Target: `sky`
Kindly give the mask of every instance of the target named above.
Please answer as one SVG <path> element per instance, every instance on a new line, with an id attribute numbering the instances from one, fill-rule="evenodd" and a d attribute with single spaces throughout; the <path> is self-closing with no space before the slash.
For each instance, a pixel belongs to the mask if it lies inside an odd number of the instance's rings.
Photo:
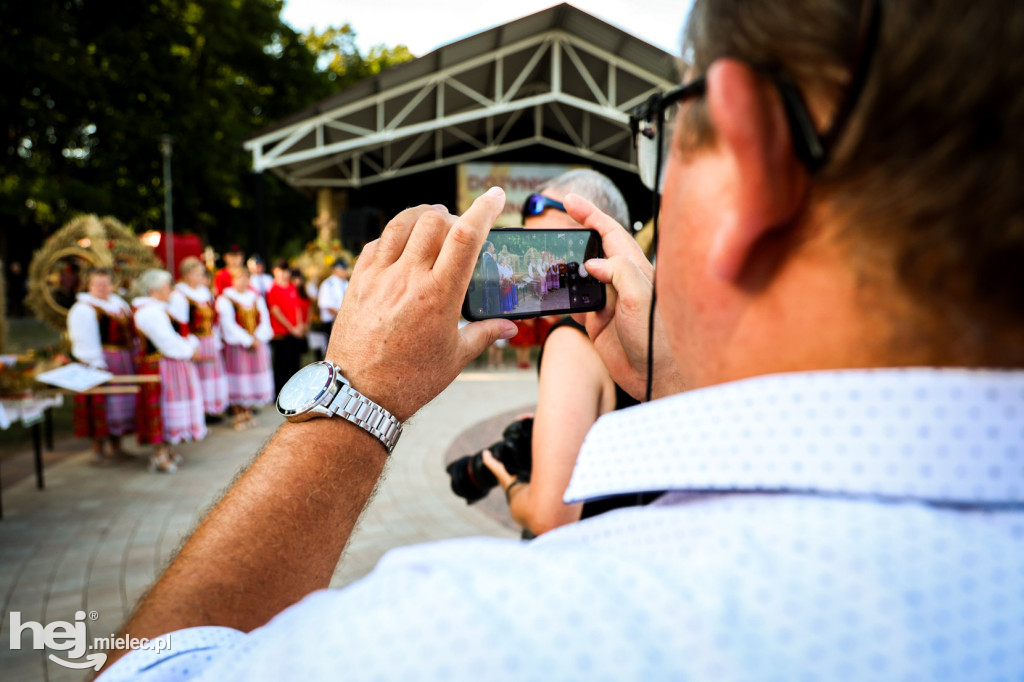
<path id="1" fill-rule="evenodd" d="M 295 29 L 302 32 L 350 23 L 357 34 L 357 43 L 363 51 L 376 44 L 391 46 L 404 43 L 415 56 L 422 56 L 445 44 L 558 4 L 555 0 L 517 0 L 507 3 L 489 3 L 478 0 L 375 0 L 368 1 L 335 0 L 285 0 L 282 18 Z M 573 0 L 570 4 L 673 54 L 679 54 L 679 38 L 684 19 L 692 0 Z"/>

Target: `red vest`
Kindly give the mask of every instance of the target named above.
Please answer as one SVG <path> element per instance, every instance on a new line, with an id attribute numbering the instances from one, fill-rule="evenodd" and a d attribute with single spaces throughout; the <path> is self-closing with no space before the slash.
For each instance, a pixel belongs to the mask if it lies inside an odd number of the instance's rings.
<path id="1" fill-rule="evenodd" d="M 213 332 L 215 310 L 210 302 L 201 303 L 188 299 L 189 315 L 188 331 L 198 337 L 210 336 Z"/>
<path id="2" fill-rule="evenodd" d="M 108 314 L 105 310 L 97 306 L 93 306 L 96 312 L 102 346 L 108 350 L 130 349 L 134 333 L 131 317 L 127 313 L 119 317 Z"/>

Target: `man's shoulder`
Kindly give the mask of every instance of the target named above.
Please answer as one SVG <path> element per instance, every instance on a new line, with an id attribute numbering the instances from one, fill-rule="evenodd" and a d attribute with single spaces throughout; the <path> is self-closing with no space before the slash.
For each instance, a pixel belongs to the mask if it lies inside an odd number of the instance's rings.
<path id="1" fill-rule="evenodd" d="M 175 661 L 183 661 L 187 641 L 208 678 L 275 679 L 274 671 L 287 670 L 294 679 L 335 679 L 341 670 L 358 670 L 364 679 L 575 679 L 603 674 L 614 679 L 756 679 L 756 670 L 786 670 L 787 679 L 845 666 L 850 678 L 913 677 L 973 653 L 971 633 L 1001 630 L 1007 643 L 1024 636 L 1024 623 L 1004 617 L 1024 607 L 1024 576 L 1013 570 L 1012 534 L 996 519 L 923 507 L 799 496 L 705 496 L 618 511 L 552 531 L 529 543 L 489 538 L 446 541 L 389 551 L 370 575 L 344 589 L 316 592 L 247 635 L 208 628 L 174 640 Z M 980 680 L 1024 662 L 1024 653 L 1018 650 L 1003 659 L 990 658 Z M 925 570 L 956 556 L 971 560 L 943 571 Z M 959 617 L 921 621 L 919 614 L 945 611 Z M 1001 576 L 997 581 L 974 580 L 974 575 Z M 950 644 L 943 649 L 931 644 L 937 637 Z M 136 671 L 146 660 L 134 653 Z M 880 660 L 890 667 L 871 669 Z"/>

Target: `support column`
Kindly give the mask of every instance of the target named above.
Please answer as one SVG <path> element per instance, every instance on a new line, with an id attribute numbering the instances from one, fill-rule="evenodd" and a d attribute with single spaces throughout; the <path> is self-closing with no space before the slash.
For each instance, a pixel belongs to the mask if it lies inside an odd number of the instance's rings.
<path id="1" fill-rule="evenodd" d="M 317 241 L 324 246 L 328 246 L 335 240 L 342 243 L 342 227 L 340 217 L 348 207 L 348 191 L 344 189 L 335 191 L 330 188 L 319 188 L 317 192 L 317 218 L 313 221 L 317 231 Z"/>
<path id="2" fill-rule="evenodd" d="M 329 187 L 322 187 L 316 190 L 316 219 L 312 221 L 316 228 L 316 241 L 327 247 L 336 240 L 341 244 L 342 236 L 341 214 L 348 209 L 348 189 L 333 190 Z"/>
<path id="3" fill-rule="evenodd" d="M 334 204 L 333 193 L 330 188 L 319 188 L 317 192 L 317 217 L 314 221 L 317 231 L 317 239 L 322 245 L 327 246 L 335 239 L 339 238 L 339 229 L 338 214 Z"/>

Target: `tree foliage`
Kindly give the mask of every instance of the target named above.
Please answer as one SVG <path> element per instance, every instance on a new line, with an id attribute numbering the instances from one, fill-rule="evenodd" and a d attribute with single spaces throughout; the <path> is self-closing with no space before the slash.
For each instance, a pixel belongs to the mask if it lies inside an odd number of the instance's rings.
<path id="1" fill-rule="evenodd" d="M 242 142 L 263 128 L 364 77 L 410 57 L 406 48 L 375 48 L 363 56 L 356 47 L 350 25 L 303 37 L 280 19 L 282 0 L 39 0 L 23 3 L 0 3 L 0 110 L 6 135 L 0 159 L 0 230 L 26 230 L 41 238 L 78 213 L 112 214 L 138 230 L 164 227 L 161 136 L 171 135 L 175 229 L 195 231 L 217 247 L 233 241 L 253 247 L 253 175 Z M 266 184 L 267 238 L 271 248 L 296 231 L 308 229 L 314 210 L 310 201 L 271 177 Z"/>
<path id="2" fill-rule="evenodd" d="M 348 22 L 339 28 L 329 28 L 320 33 L 310 31 L 304 35 L 303 40 L 312 53 L 318 56 L 318 66 L 327 71 L 329 79 L 345 87 L 400 63 L 413 59 L 413 56 L 405 45 L 398 45 L 392 48 L 381 45 L 372 46 L 364 57 L 356 43 L 357 33 Z"/>

